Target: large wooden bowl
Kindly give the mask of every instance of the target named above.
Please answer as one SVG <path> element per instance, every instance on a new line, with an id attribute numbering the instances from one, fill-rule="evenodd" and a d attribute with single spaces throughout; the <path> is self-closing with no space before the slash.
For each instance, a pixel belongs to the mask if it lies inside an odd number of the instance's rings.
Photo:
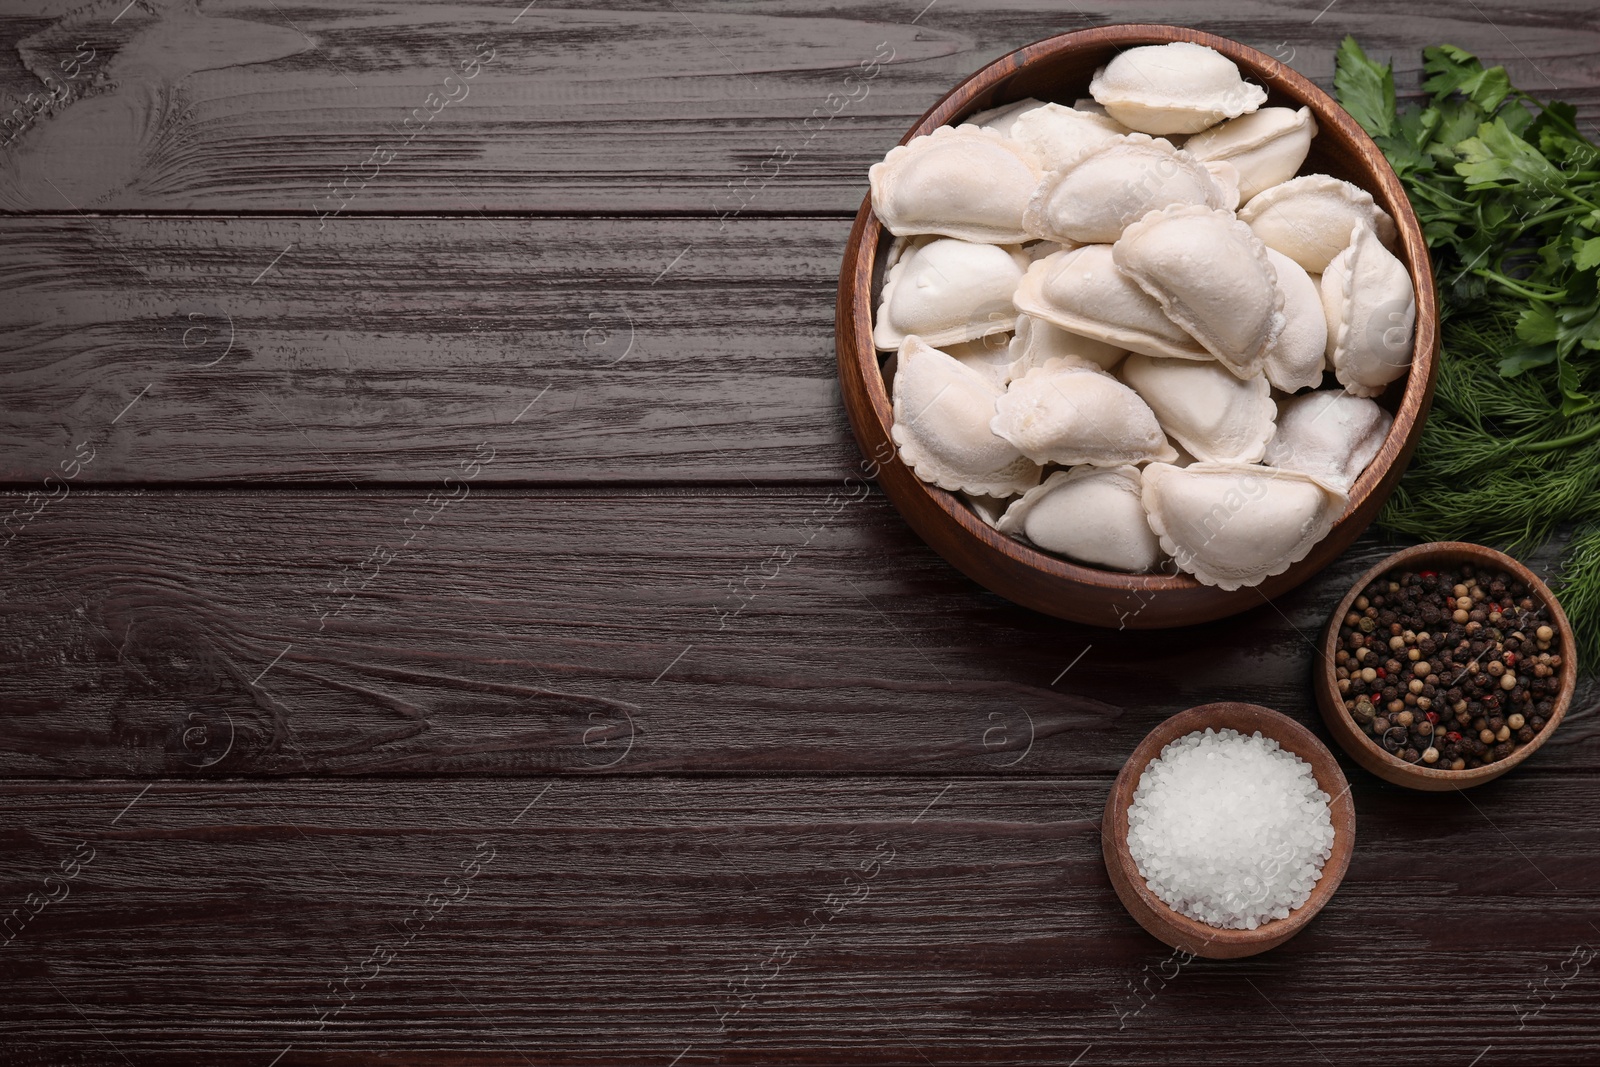
<path id="1" fill-rule="evenodd" d="M 1103 817 L 1102 846 L 1106 867 L 1119 898 L 1141 927 L 1171 947 L 1203 957 L 1219 959 L 1239 958 L 1267 951 L 1297 934 L 1328 903 L 1348 869 L 1355 842 L 1355 812 L 1347 781 L 1332 754 L 1309 729 L 1281 713 L 1256 705 L 1227 702 L 1198 706 L 1167 719 L 1148 734 L 1124 764 L 1112 788 Z M 1146 885 L 1127 847 L 1129 805 L 1145 769 L 1167 744 L 1185 735 L 1208 728 L 1232 729 L 1248 735 L 1258 731 L 1310 764 L 1319 787 L 1331 798 L 1330 815 L 1334 831 L 1333 849 L 1308 900 L 1284 919 L 1272 920 L 1252 930 L 1221 929 L 1184 916 L 1167 905 Z"/>
<path id="2" fill-rule="evenodd" d="M 1314 684 L 1321 714 L 1335 740 L 1358 764 L 1388 782 L 1421 791 L 1444 791 L 1464 789 L 1496 779 L 1516 767 L 1541 747 L 1560 724 L 1570 704 L 1577 681 L 1577 653 L 1572 627 L 1555 597 L 1537 575 L 1510 556 L 1484 546 L 1460 542 L 1434 542 L 1411 547 L 1390 556 L 1360 577 L 1334 611 L 1324 636 Z M 1485 766 L 1457 771 L 1410 763 L 1389 753 L 1355 724 L 1338 693 L 1335 661 L 1340 624 L 1368 584 L 1397 568 L 1426 569 L 1465 564 L 1502 570 L 1529 587 L 1531 597 L 1546 607 L 1558 636 L 1561 659 L 1560 690 L 1544 726 L 1532 741 L 1515 749 L 1507 758 Z"/>
<path id="3" fill-rule="evenodd" d="M 1313 83 L 1263 53 L 1233 41 L 1196 30 L 1162 25 L 1116 25 L 1069 33 L 1026 46 L 979 70 L 936 103 L 906 134 L 901 143 L 977 111 L 1030 96 L 1068 104 L 1085 95 L 1093 72 L 1127 47 L 1187 40 L 1209 46 L 1236 62 L 1245 76 L 1269 89 L 1268 106 L 1309 106 L 1320 128 L 1302 172 L 1324 172 L 1349 181 L 1369 191 L 1399 225 L 1399 256 L 1409 269 L 1418 305 L 1412 369 L 1379 400 L 1394 414 L 1393 425 L 1379 453 L 1352 488 L 1350 509 L 1305 559 L 1259 585 L 1230 592 L 1202 584 L 1185 574 L 1123 574 L 1070 562 L 996 532 L 951 493 L 921 482 L 899 458 L 890 438 L 892 410 L 870 333 L 890 237 L 871 212 L 870 197 L 861 205 L 844 254 L 837 299 L 836 346 L 845 407 L 859 445 L 877 471 L 880 486 L 916 532 L 943 557 L 978 583 L 1020 604 L 1064 619 L 1117 628 L 1162 628 L 1205 622 L 1245 611 L 1302 583 L 1338 556 L 1368 526 L 1399 479 L 1414 449 L 1433 394 L 1438 346 L 1437 300 L 1425 241 L 1402 186 L 1376 146 L 1351 117 Z"/>

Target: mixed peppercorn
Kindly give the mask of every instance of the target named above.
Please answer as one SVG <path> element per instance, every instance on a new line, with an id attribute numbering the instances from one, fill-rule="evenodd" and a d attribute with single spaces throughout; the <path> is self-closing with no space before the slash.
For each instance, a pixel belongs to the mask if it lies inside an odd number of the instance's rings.
<path id="1" fill-rule="evenodd" d="M 1527 586 L 1502 572 L 1465 565 L 1451 570 L 1394 571 L 1367 586 L 1341 623 L 1335 666 L 1337 685 L 1347 711 L 1364 732 L 1391 754 L 1408 762 L 1452 770 L 1480 767 L 1503 759 L 1538 736 L 1554 710 L 1561 686 L 1562 649 L 1545 605 L 1533 598 Z"/>

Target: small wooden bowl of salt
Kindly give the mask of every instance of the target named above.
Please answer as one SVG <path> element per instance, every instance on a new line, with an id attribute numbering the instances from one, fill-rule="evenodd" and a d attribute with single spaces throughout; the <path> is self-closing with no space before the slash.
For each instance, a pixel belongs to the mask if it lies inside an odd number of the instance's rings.
<path id="1" fill-rule="evenodd" d="M 1172 716 L 1149 733 L 1123 765 L 1108 798 L 1102 825 L 1103 854 L 1113 886 L 1126 909 L 1147 932 L 1176 949 L 1209 959 L 1240 958 L 1273 949 L 1298 933 L 1327 903 L 1344 877 L 1354 849 L 1355 813 L 1347 781 L 1330 751 L 1306 727 L 1281 713 L 1256 705 L 1227 702 L 1196 707 Z M 1288 800 L 1302 815 L 1289 818 L 1263 809 L 1261 828 L 1249 825 L 1256 812 L 1239 809 L 1242 795 L 1256 801 Z M 1224 873 L 1207 874 L 1194 859 L 1197 846 L 1215 845 L 1209 856 Z M 1149 767 L 1159 759 L 1162 765 L 1141 796 L 1139 789 Z M 1308 895 L 1293 888 L 1315 874 Z M 1241 781 L 1256 793 L 1253 797 L 1237 792 Z M 1301 780 L 1307 765 L 1315 787 Z M 1198 913 L 1216 918 L 1219 925 L 1192 916 Z M 1130 848 L 1130 827 L 1139 835 L 1135 847 Z M 1232 923 L 1253 923 L 1255 928 L 1229 928 Z M 1173 903 L 1151 886 L 1157 881 Z M 1137 851 L 1152 878 L 1147 881 Z M 1305 897 L 1290 909 L 1287 900 Z M 1141 808 L 1129 818 L 1137 798 Z"/>

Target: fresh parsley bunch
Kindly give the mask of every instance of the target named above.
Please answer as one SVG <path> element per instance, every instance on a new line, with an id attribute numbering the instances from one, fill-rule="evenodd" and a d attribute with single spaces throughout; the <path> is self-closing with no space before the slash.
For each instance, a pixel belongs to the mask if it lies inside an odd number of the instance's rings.
<path id="1" fill-rule="evenodd" d="M 1349 36 L 1338 49 L 1335 85 L 1340 102 L 1375 140 L 1405 185 L 1430 247 L 1440 297 L 1442 352 L 1435 401 L 1412 464 L 1378 521 L 1386 528 L 1427 539 L 1465 539 L 1524 548 L 1542 543 L 1568 523 L 1574 528 L 1559 592 L 1589 665 L 1600 664 L 1600 401 L 1591 398 L 1600 391 L 1600 149 L 1579 131 L 1571 104 L 1541 101 L 1512 87 L 1504 67 L 1485 68 L 1473 55 L 1448 44 L 1423 50 L 1427 102 L 1397 108 L 1392 66 L 1375 64 Z"/>

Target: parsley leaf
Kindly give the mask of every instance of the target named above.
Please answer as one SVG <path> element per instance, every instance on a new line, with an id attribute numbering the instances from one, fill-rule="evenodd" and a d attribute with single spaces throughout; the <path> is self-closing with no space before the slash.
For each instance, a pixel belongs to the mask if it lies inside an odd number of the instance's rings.
<path id="1" fill-rule="evenodd" d="M 1456 172 L 1468 179 L 1468 191 L 1489 188 L 1501 183 L 1530 185 L 1541 192 L 1559 187 L 1564 181 L 1562 174 L 1536 149 L 1511 131 L 1502 118 L 1480 125 L 1476 136 L 1462 141 L 1457 147 L 1464 161 L 1455 166 Z"/>
<path id="2" fill-rule="evenodd" d="M 1583 240 L 1574 237 L 1574 255 L 1573 266 L 1580 270 L 1591 270 L 1600 265 L 1600 237 Z"/>
<path id="3" fill-rule="evenodd" d="M 1387 136 L 1394 132 L 1396 98 L 1391 65 L 1381 66 L 1367 59 L 1353 36 L 1347 36 L 1338 48 L 1335 84 L 1340 103 L 1372 137 Z"/>
<path id="4" fill-rule="evenodd" d="M 1512 91 L 1508 75 L 1503 67 L 1484 68 L 1475 56 L 1450 44 L 1424 49 L 1424 69 L 1433 76 L 1423 83 L 1423 89 L 1439 100 L 1458 92 L 1486 112 L 1494 112 Z"/>

